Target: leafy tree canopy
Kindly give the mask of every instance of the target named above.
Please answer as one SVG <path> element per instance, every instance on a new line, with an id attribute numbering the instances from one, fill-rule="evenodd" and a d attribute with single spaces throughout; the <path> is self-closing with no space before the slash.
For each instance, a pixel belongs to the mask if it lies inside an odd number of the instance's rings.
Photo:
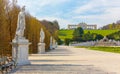
<path id="1" fill-rule="evenodd" d="M 78 28 L 74 30 L 73 35 L 73 37 L 82 37 L 83 33 L 84 35 L 84 30 L 80 27 L 78 27 Z"/>

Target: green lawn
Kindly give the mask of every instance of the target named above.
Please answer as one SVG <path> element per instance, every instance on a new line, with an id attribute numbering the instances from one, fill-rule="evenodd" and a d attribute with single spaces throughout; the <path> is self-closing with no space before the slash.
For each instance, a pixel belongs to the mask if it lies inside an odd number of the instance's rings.
<path id="1" fill-rule="evenodd" d="M 119 53 L 120 53 L 120 47 L 83 47 L 79 46 L 81 47 L 78 46 L 77 48 L 86 48 L 92 50 L 102 51 L 106 52 Z"/>
<path id="2" fill-rule="evenodd" d="M 73 36 L 72 35 L 74 30 L 59 30 L 59 38 L 63 40 L 66 38 L 70 38 L 70 40 Z M 89 31 L 91 32 L 89 33 L 95 33 L 100 34 L 104 36 L 105 36 L 118 31 L 118 30 L 84 30 L 85 34 L 86 33 Z"/>
<path id="3" fill-rule="evenodd" d="M 70 40 L 73 36 L 72 37 L 73 31 L 74 30 L 60 30 L 59 33 L 59 38 L 63 40 L 66 38 L 70 38 Z"/>

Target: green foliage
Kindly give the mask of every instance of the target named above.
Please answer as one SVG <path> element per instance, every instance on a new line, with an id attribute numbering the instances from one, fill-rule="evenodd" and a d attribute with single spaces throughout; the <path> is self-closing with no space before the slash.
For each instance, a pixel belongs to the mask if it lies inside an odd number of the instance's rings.
<path id="1" fill-rule="evenodd" d="M 102 34 L 91 33 L 89 32 L 83 35 L 83 40 L 86 41 L 91 41 L 103 39 L 104 36 L 100 35 Z"/>
<path id="2" fill-rule="evenodd" d="M 73 37 L 82 37 L 83 33 L 84 35 L 84 30 L 80 27 L 78 27 L 78 28 L 74 30 L 73 35 Z"/>
<path id="3" fill-rule="evenodd" d="M 83 41 L 82 36 L 83 38 L 84 30 L 80 27 L 78 27 L 78 28 L 74 30 L 73 35 L 73 40 L 76 41 Z"/>
<path id="4" fill-rule="evenodd" d="M 77 41 L 83 41 L 81 42 L 85 41 L 83 42 L 90 41 L 91 41 L 103 39 L 104 36 L 100 35 L 101 34 L 91 33 L 88 31 L 88 33 L 83 34 L 82 38 L 80 38 L 82 39 Z"/>
<path id="5" fill-rule="evenodd" d="M 84 34 L 84 30 L 80 27 L 78 27 L 78 28 L 74 30 L 73 35 L 73 41 L 82 42 L 88 41 L 99 40 L 103 38 L 103 36 L 99 34 L 94 33 L 90 33 L 90 31 L 88 31 L 88 32 Z"/>
<path id="6" fill-rule="evenodd" d="M 92 34 L 89 32 L 85 34 L 84 34 L 82 38 L 84 42 L 85 41 L 90 41 L 95 39 L 94 36 L 94 34 Z"/>
<path id="7" fill-rule="evenodd" d="M 96 34 L 95 40 L 99 40 L 104 38 L 105 37 L 99 34 Z"/>
<path id="8" fill-rule="evenodd" d="M 59 38 L 57 41 L 58 45 L 62 45 L 63 43 L 63 41 Z"/>
<path id="9" fill-rule="evenodd" d="M 71 41 L 71 39 L 67 38 L 66 37 L 64 41 L 65 45 L 69 45 L 69 44 Z"/>
<path id="10" fill-rule="evenodd" d="M 84 30 L 84 34 L 88 33 L 89 32 L 95 34 L 93 33 L 98 34 L 104 36 L 106 36 L 113 33 L 117 32 L 119 30 Z M 59 30 L 58 34 L 59 32 L 59 38 L 64 41 L 65 38 L 68 38 L 72 39 L 73 38 L 72 33 L 73 35 L 74 30 Z"/>
<path id="11" fill-rule="evenodd" d="M 119 31 L 111 34 L 107 35 L 107 38 L 116 40 L 120 40 L 120 29 Z"/>

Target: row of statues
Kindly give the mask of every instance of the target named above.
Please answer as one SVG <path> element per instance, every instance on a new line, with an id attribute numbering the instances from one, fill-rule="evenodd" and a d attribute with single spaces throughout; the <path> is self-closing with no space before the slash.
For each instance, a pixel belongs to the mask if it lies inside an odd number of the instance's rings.
<path id="1" fill-rule="evenodd" d="M 24 34 L 25 26 L 26 25 L 25 22 L 25 7 L 24 5 L 18 15 L 17 27 L 15 35 L 15 39 L 23 39 L 24 38 Z M 45 34 L 42 28 L 41 27 L 40 36 L 40 43 L 43 43 L 45 38 Z"/>
<path id="2" fill-rule="evenodd" d="M 11 45 L 12 43 L 12 56 L 15 60 L 15 63 L 18 65 L 23 65 L 30 64 L 30 61 L 28 60 L 29 52 L 29 45 L 31 44 L 28 39 L 25 39 L 24 35 L 24 31 L 26 27 L 24 26 L 26 26 L 25 19 L 25 7 L 24 5 L 18 15 L 17 28 L 16 27 L 15 37 L 12 42 Z M 38 44 L 38 54 L 42 54 L 45 53 L 45 41 L 44 43 L 45 37 L 45 33 L 43 29 L 41 27 L 40 34 L 40 42 Z M 52 48 L 52 40 L 53 40 L 51 36 L 50 41 L 50 48 Z"/>

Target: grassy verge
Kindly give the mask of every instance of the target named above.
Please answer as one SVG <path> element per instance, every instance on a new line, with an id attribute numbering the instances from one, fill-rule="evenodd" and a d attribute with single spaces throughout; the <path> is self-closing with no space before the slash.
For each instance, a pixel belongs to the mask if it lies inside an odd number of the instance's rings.
<path id="1" fill-rule="evenodd" d="M 87 48 L 91 50 L 103 51 L 108 52 L 116 53 L 120 53 L 120 47 L 80 47 L 82 46 L 76 48 Z"/>

